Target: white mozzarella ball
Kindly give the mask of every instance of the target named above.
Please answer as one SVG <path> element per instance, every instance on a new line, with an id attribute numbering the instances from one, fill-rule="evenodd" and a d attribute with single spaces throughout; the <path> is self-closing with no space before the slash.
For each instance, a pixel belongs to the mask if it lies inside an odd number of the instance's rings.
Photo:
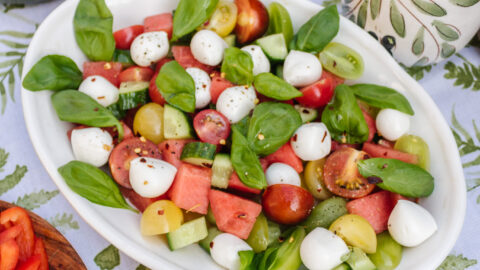
<path id="1" fill-rule="evenodd" d="M 227 233 L 223 233 L 218 235 L 213 239 L 211 244 L 210 253 L 214 261 L 218 264 L 230 270 L 235 270 L 239 269 L 240 265 L 240 258 L 238 254 L 239 251 L 252 250 L 252 249 L 246 242 L 234 235 Z"/>
<path id="2" fill-rule="evenodd" d="M 346 256 L 349 252 L 349 249 L 343 240 L 332 232 L 322 227 L 317 227 L 306 236 L 301 244 L 300 251 L 300 255 L 303 263 L 309 270 L 329 270 L 342 263 L 342 257 Z"/>
<path id="3" fill-rule="evenodd" d="M 88 77 L 84 80 L 82 82 L 79 87 L 79 91 L 84 93 L 91 97 L 104 107 L 111 105 L 117 102 L 119 98 L 119 89 L 102 76 L 94 75 Z"/>
<path id="4" fill-rule="evenodd" d="M 283 74 L 284 80 L 289 83 L 296 87 L 301 87 L 309 85 L 319 80 L 322 74 L 322 67 L 320 62 L 318 58 L 314 55 L 309 53 L 298 51 L 292 50 L 287 56 L 284 63 Z"/>
<path id="5" fill-rule="evenodd" d="M 193 37 L 190 44 L 191 51 L 195 59 L 202 63 L 207 65 L 214 66 L 219 65 L 223 59 L 224 51 L 228 46 L 226 42 L 216 33 L 212 31 L 208 30 L 201 30 L 196 33 Z"/>
<path id="6" fill-rule="evenodd" d="M 130 50 L 132 59 L 137 65 L 142 66 L 149 66 L 162 59 L 168 54 L 169 49 L 169 45 L 168 34 L 164 31 L 156 31 L 152 32 L 147 32 L 140 35 L 136 37 L 132 43 Z"/>
<path id="7" fill-rule="evenodd" d="M 268 185 L 283 184 L 288 184 L 297 186 L 301 186 L 301 180 L 299 175 L 294 168 L 284 163 L 272 163 L 267 169 L 265 174 Z"/>
<path id="8" fill-rule="evenodd" d="M 228 88 L 221 93 L 217 101 L 216 105 L 216 109 L 221 113 L 232 123 L 236 123 L 242 119 L 250 113 L 250 111 L 254 109 L 256 102 L 256 93 L 253 87 L 238 86 Z"/>
<path id="9" fill-rule="evenodd" d="M 431 214 L 423 207 L 413 202 L 406 200 L 399 200 L 391 213 L 388 222 L 388 230 L 393 239 L 403 246 L 408 247 L 413 247 L 418 246 L 434 234 L 437 229 L 437 225 Z"/>
<path id="10" fill-rule="evenodd" d="M 195 104 L 196 109 L 200 109 L 206 107 L 210 103 L 211 99 L 210 89 L 211 87 L 211 79 L 208 73 L 198 68 L 187 68 L 186 71 L 192 78 L 195 84 L 195 92 L 196 106 Z"/>
<path id="11" fill-rule="evenodd" d="M 74 155 L 77 160 L 90 164 L 97 167 L 101 167 L 107 163 L 111 152 L 113 148 L 113 140 L 111 135 L 106 131 L 96 127 L 90 127 L 92 128 L 74 129 L 71 134 L 71 142 L 73 150 Z"/>
<path id="12" fill-rule="evenodd" d="M 291 145 L 296 155 L 303 160 L 308 161 L 321 159 L 329 154 L 331 150 L 331 137 L 329 132 L 327 128 L 324 123 L 313 122 L 315 123 L 310 123 L 304 124 L 297 129 L 293 136 L 291 141 Z"/>
<path id="13" fill-rule="evenodd" d="M 150 198 L 157 197 L 164 194 L 171 187 L 177 171 L 176 167 L 162 160 L 148 157 L 138 157 L 130 161 L 130 167 L 129 171 L 130 183 L 134 191 L 143 197 Z"/>
<path id="14" fill-rule="evenodd" d="M 244 47 L 240 50 L 242 50 L 250 54 L 251 57 L 253 62 L 253 75 L 255 75 L 266 72 L 270 72 L 270 63 L 260 46 L 254 45 L 249 45 Z"/>
<path id="15" fill-rule="evenodd" d="M 391 141 L 395 141 L 403 135 L 409 131 L 410 125 L 410 116 L 404 113 L 397 110 L 391 109 L 382 109 L 378 114 L 376 118 L 376 126 L 379 133 L 386 139 Z"/>

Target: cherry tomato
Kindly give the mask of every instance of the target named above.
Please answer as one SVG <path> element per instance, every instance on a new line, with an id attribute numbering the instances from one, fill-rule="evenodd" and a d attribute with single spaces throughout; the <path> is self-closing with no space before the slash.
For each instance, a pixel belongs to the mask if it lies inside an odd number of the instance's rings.
<path id="1" fill-rule="evenodd" d="M 334 92 L 335 87 L 333 79 L 331 77 L 322 75 L 321 79 L 313 84 L 305 87 L 300 90 L 304 95 L 295 99 L 304 106 L 313 108 L 317 108 L 326 105 L 332 99 Z"/>
<path id="2" fill-rule="evenodd" d="M 374 230 L 368 221 L 364 218 L 358 215 L 351 214 L 347 214 L 342 216 L 336 220 L 330 225 L 329 230 L 333 232 L 340 237 L 349 245 L 360 248 L 367 253 L 375 253 L 377 246 L 377 240 L 376 235 Z"/>
<path id="3" fill-rule="evenodd" d="M 23 231 L 16 239 L 18 245 L 20 250 L 20 261 L 23 261 L 30 257 L 33 253 L 34 247 L 34 234 L 32 224 L 27 212 L 23 208 L 17 207 L 13 207 L 3 211 L 0 215 L 0 224 L 7 229 L 16 225 L 20 225 Z"/>
<path id="4" fill-rule="evenodd" d="M 211 109 L 207 109 L 198 113 L 194 118 L 193 124 L 196 132 L 198 136 L 203 142 L 207 142 L 213 144 L 225 144 L 226 140 L 230 133 L 230 125 L 228 119 L 219 112 L 215 110 Z"/>
<path id="5" fill-rule="evenodd" d="M 114 32 L 115 45 L 117 49 L 127 50 L 131 48 L 130 47 L 134 39 L 138 36 L 144 32 L 144 26 L 142 25 L 132 25 L 134 26 L 127 27 Z"/>
<path id="6" fill-rule="evenodd" d="M 225 37 L 231 33 L 235 27 L 237 19 L 237 7 L 234 3 L 224 0 L 220 0 L 217 5 L 217 6 L 210 19 L 203 27 L 204 28 L 216 32 L 220 37 Z"/>
<path id="7" fill-rule="evenodd" d="M 164 133 L 163 122 L 164 110 L 162 106 L 155 103 L 149 103 L 142 106 L 137 112 L 134 119 L 133 125 L 133 129 L 135 134 L 139 134 L 156 144 L 161 143 L 164 139 Z"/>
<path id="8" fill-rule="evenodd" d="M 90 76 L 97 75 L 102 76 L 110 82 L 118 88 L 120 84 L 119 78 L 118 80 L 119 75 L 123 68 L 122 63 L 112 62 L 105 62 L 101 61 L 99 62 L 84 62 L 83 67 L 83 79 L 84 79 Z"/>
<path id="9" fill-rule="evenodd" d="M 155 69 L 155 75 L 151 78 L 149 88 L 149 95 L 152 101 L 153 102 L 163 106 L 166 102 L 166 101 L 160 92 L 156 84 L 156 80 L 158 76 L 158 74 L 163 65 L 171 61 L 172 61 L 172 59 L 166 58 L 164 58 L 157 63 Z"/>
<path id="10" fill-rule="evenodd" d="M 286 184 L 276 184 L 268 187 L 264 193 L 262 199 L 262 206 L 267 216 L 274 221 L 283 224 L 296 224 L 307 218 L 314 204 L 314 197 L 306 190 L 297 186 Z"/>
<path id="11" fill-rule="evenodd" d="M 342 44 L 334 42 L 330 42 L 319 55 L 319 57 L 323 67 L 334 74 L 343 78 L 350 79 L 357 79 L 363 74 L 364 68 L 363 58 L 357 52 L 350 48 Z"/>
<path id="12" fill-rule="evenodd" d="M 153 235 L 164 234 L 175 230 L 179 228 L 184 221 L 184 217 L 182 212 L 180 208 L 175 205 L 172 201 L 168 200 L 161 200 L 153 203 L 146 208 L 142 215 L 140 224 L 141 230 L 142 235 Z"/>
<path id="13" fill-rule="evenodd" d="M 353 149 L 354 148 L 345 147 L 347 148 L 341 148 L 331 154 L 327 159 L 324 168 L 324 179 L 327 189 L 331 191 L 334 194 L 347 198 L 357 198 L 362 197 L 372 192 L 375 186 L 374 184 L 369 184 L 365 178 L 361 176 L 357 168 L 357 161 L 362 160 L 368 157 L 367 153 Z"/>
<path id="14" fill-rule="evenodd" d="M 159 144 L 158 147 L 165 161 L 173 165 L 178 169 L 184 163 L 180 160 L 181 154 L 185 145 L 186 144 L 194 141 L 195 140 L 187 139 L 182 139 L 176 140 L 172 139 L 170 140 L 166 140 Z"/>
<path id="15" fill-rule="evenodd" d="M 150 81 L 154 74 L 154 72 L 151 68 L 147 67 L 145 67 L 133 66 L 128 68 L 120 73 L 118 78 L 120 82 L 137 81 Z"/>
<path id="16" fill-rule="evenodd" d="M 19 261 L 20 251 L 19 247 L 17 243 L 14 239 L 9 239 L 9 240 L 1 244 L 0 245 L 0 269 L 14 269 L 18 262 Z"/>
<path id="17" fill-rule="evenodd" d="M 235 32 L 237 39 L 239 43 L 248 43 L 258 38 L 263 35 L 266 31 L 268 27 L 269 21 L 269 17 L 268 12 L 264 5 L 258 0 L 234 0 L 235 3 L 238 9 L 237 23 L 235 28 Z"/>
<path id="18" fill-rule="evenodd" d="M 45 246 L 43 240 L 40 238 L 35 238 L 35 244 L 34 249 L 33 256 L 40 256 L 40 265 L 38 269 L 39 270 L 49 270 L 48 257 L 46 253 Z"/>
<path id="19" fill-rule="evenodd" d="M 326 187 L 324 182 L 323 175 L 324 166 L 326 159 L 325 158 L 317 160 L 308 162 L 305 168 L 304 176 L 305 184 L 308 190 L 314 197 L 318 199 L 323 200 L 330 198 L 332 195 Z"/>
<path id="20" fill-rule="evenodd" d="M 141 196 L 132 189 L 125 188 L 121 186 L 119 186 L 121 192 L 123 196 L 129 200 L 140 212 L 144 212 L 145 209 L 151 204 L 159 200 L 165 199 L 167 198 L 166 194 L 162 195 L 158 197 L 150 198 L 146 198 Z"/>

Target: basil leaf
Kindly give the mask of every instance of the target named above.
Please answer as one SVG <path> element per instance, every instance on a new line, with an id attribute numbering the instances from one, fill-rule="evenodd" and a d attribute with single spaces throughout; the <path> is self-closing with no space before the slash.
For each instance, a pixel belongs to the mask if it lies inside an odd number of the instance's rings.
<path id="1" fill-rule="evenodd" d="M 95 127 L 107 127 L 116 126 L 119 133 L 119 140 L 123 140 L 123 127 L 119 121 L 110 110 L 101 105 L 89 96 L 76 90 L 67 90 L 59 92 L 52 95 L 51 98 L 53 106 L 60 120 Z"/>
<path id="2" fill-rule="evenodd" d="M 66 183 L 74 192 L 90 201 L 90 202 L 101 205 L 110 207 L 127 209 L 137 213 L 139 212 L 127 204 L 118 187 L 114 181 L 104 172 L 95 166 L 82 162 L 74 160 L 59 168 L 58 171 L 64 179 Z"/>
<path id="3" fill-rule="evenodd" d="M 265 35 L 269 35 L 273 34 L 282 33 L 285 39 L 285 43 L 288 44 L 292 40 L 294 33 L 290 15 L 288 11 L 286 10 L 284 6 L 277 2 L 273 2 L 268 6 L 269 22 L 267 31 Z"/>
<path id="4" fill-rule="evenodd" d="M 266 250 L 258 266 L 258 269 L 278 270 L 291 269 L 299 269 L 302 263 L 300 255 L 300 247 L 302 242 L 306 235 L 305 229 L 301 226 L 295 227 L 297 228 L 292 228 L 293 230 L 289 236 L 278 246 L 271 247 Z"/>
<path id="5" fill-rule="evenodd" d="M 378 85 L 370 84 L 358 84 L 350 86 L 353 90 L 356 97 L 371 106 L 382 109 L 387 108 L 394 109 L 410 115 L 414 115 L 414 112 L 408 100 L 401 94 L 395 90 L 387 87 Z"/>
<path id="6" fill-rule="evenodd" d="M 59 55 L 47 55 L 40 59 L 30 70 L 25 77 L 22 84 L 24 88 L 31 91 L 50 90 L 55 91 L 69 89 L 77 89 L 80 85 L 83 79 L 82 77 L 82 73 L 73 60 L 65 56 Z"/>
<path id="7" fill-rule="evenodd" d="M 279 100 L 289 100 L 298 97 L 303 96 L 302 92 L 301 92 L 291 85 L 280 78 L 271 73 L 267 72 L 265 73 L 261 73 L 255 76 L 254 81 L 254 86 L 257 91 L 265 96 Z"/>
<path id="8" fill-rule="evenodd" d="M 315 15 L 301 27 L 291 43 L 291 49 L 314 53 L 318 53 L 337 35 L 339 28 L 339 16 L 336 5 L 332 5 L 322 10 Z"/>
<path id="9" fill-rule="evenodd" d="M 362 160 L 357 162 L 357 166 L 360 174 L 368 179 L 368 177 L 377 177 L 381 178 L 382 182 L 377 184 L 378 187 L 404 196 L 417 198 L 420 197 L 427 197 L 433 192 L 434 188 L 433 176 L 425 170 L 416 165 L 411 164 L 394 159 L 376 158 L 370 158 L 372 159 Z"/>
<path id="10" fill-rule="evenodd" d="M 184 36 L 190 33 L 209 19 L 216 7 L 219 0 L 180 0 L 180 1 L 174 14 L 173 21 L 173 33 L 171 41 L 175 41 Z"/>
<path id="11" fill-rule="evenodd" d="M 258 270 L 258 265 L 263 254 L 261 253 L 256 254 L 253 250 L 243 250 L 238 252 L 238 254 L 240 258 L 240 265 L 239 270 Z"/>
<path id="12" fill-rule="evenodd" d="M 250 116 L 247 115 L 241 120 L 234 125 L 237 127 L 237 128 L 241 133 L 244 137 L 247 137 L 249 125 L 250 123 Z"/>
<path id="13" fill-rule="evenodd" d="M 250 149 L 248 145 L 248 141 L 246 139 L 241 133 L 236 126 L 232 126 L 232 136 L 231 159 L 234 168 L 242 183 L 249 187 L 253 188 L 262 189 L 267 186 L 266 179 L 264 174 L 263 169 L 255 152 Z"/>
<path id="14" fill-rule="evenodd" d="M 113 17 L 104 0 L 80 0 L 76 9 L 73 22 L 76 41 L 80 48 L 91 61 L 111 61 L 115 48 L 115 42 L 112 31 L 113 21 Z"/>
<path id="15" fill-rule="evenodd" d="M 169 104 L 185 112 L 194 112 L 195 108 L 195 84 L 192 78 L 177 61 L 171 61 L 163 65 L 156 80 L 156 84 L 160 92 Z"/>
<path id="16" fill-rule="evenodd" d="M 282 103 L 270 102 L 265 102 L 258 105 L 254 110 L 250 123 L 247 137 L 251 148 L 256 153 L 262 155 L 269 155 L 277 150 L 288 141 L 296 130 L 301 126 L 302 122 L 300 115 L 291 105 Z"/>
<path id="17" fill-rule="evenodd" d="M 130 50 L 125 50 L 115 49 L 112 60 L 113 62 L 117 62 L 121 63 L 123 68 L 126 68 L 135 65 L 135 64 L 132 59 L 131 56 Z"/>
<path id="18" fill-rule="evenodd" d="M 250 54 L 235 47 L 230 47 L 224 50 L 224 59 L 221 68 L 221 72 L 225 73 L 225 78 L 235 84 L 242 85 L 250 85 L 254 79 L 253 72 L 253 61 Z"/>
<path id="19" fill-rule="evenodd" d="M 365 142 L 368 139 L 369 129 L 362 112 L 353 94 L 353 90 L 348 86 L 343 84 L 336 87 L 334 96 L 332 100 L 323 111 L 321 118 L 322 122 L 326 125 L 332 137 L 335 140 L 339 142 L 352 144 Z"/>

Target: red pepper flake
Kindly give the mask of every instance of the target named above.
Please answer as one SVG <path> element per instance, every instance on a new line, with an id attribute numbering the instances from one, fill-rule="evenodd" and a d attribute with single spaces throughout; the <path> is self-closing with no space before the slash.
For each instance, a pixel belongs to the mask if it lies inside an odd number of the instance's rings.
<path id="1" fill-rule="evenodd" d="M 165 145 L 165 149 L 168 150 L 170 147 L 168 143 Z"/>
<path id="2" fill-rule="evenodd" d="M 105 99 L 105 96 L 100 96 L 98 97 L 96 98 L 98 99 Z"/>
<path id="3" fill-rule="evenodd" d="M 321 141 L 323 143 L 327 135 L 327 130 L 326 132 L 325 130 L 324 135 Z"/>
<path id="4" fill-rule="evenodd" d="M 295 134 L 292 139 L 295 143 L 297 140 L 297 134 Z"/>
<path id="5" fill-rule="evenodd" d="M 153 165 L 147 164 L 148 169 L 149 168 L 153 168 Z"/>
<path id="6" fill-rule="evenodd" d="M 100 109 L 97 107 L 95 107 L 94 110 L 96 112 Z"/>
<path id="7" fill-rule="evenodd" d="M 96 78 L 92 78 L 91 81 L 94 82 L 96 81 Z"/>
<path id="8" fill-rule="evenodd" d="M 164 215 L 164 211 L 165 210 L 161 209 L 157 211 L 157 214 L 160 215 Z"/>
<path id="9" fill-rule="evenodd" d="M 212 240 L 209 245 L 211 249 L 212 247 L 213 249 L 214 243 Z"/>
<path id="10" fill-rule="evenodd" d="M 107 70 L 111 69 L 112 67 L 112 65 L 111 64 L 107 62 L 107 63 L 104 64 L 104 69 Z"/>

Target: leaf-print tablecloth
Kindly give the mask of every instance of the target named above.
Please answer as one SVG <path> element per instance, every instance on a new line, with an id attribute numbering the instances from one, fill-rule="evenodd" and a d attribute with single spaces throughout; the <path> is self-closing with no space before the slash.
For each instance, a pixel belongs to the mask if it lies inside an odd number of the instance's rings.
<path id="1" fill-rule="evenodd" d="M 0 6 L 0 200 L 11 202 L 34 211 L 60 230 L 73 245 L 89 269 L 146 269 L 131 258 L 127 257 L 106 241 L 83 221 L 62 196 L 42 166 L 34 151 L 28 136 L 23 118 L 22 107 L 20 99 L 20 74 L 23 66 L 22 62 L 29 42 L 39 23 L 62 1 L 55 1 L 30 7 L 12 6 Z M 450 124 L 458 145 L 464 166 L 468 190 L 468 206 L 464 228 L 454 249 L 439 269 L 446 270 L 480 269 L 480 239 L 479 227 L 480 221 L 480 40 L 471 41 L 471 46 L 464 49 L 448 60 L 432 66 L 407 68 L 407 72 L 421 83 L 437 104 Z M 323 1 L 329 4 L 338 4 L 338 0 Z"/>

